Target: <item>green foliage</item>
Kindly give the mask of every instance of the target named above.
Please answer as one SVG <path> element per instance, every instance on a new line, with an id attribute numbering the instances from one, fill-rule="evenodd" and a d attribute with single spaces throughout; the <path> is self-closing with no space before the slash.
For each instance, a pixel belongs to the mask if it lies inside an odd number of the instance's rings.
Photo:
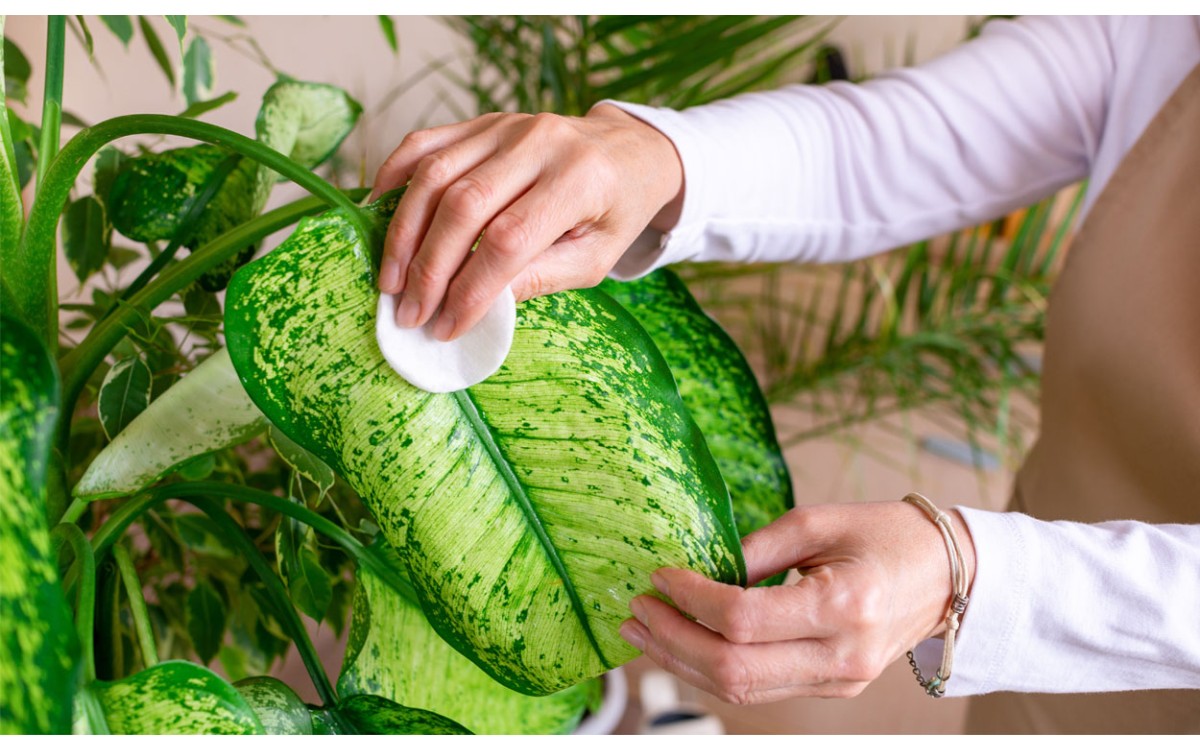
<path id="1" fill-rule="evenodd" d="M 376 230 L 372 247 L 361 242 L 339 211 L 303 223 L 288 241 L 235 276 L 227 297 L 226 332 L 231 358 L 251 396 L 275 426 L 322 459 L 353 486 L 405 562 L 423 607 L 440 633 L 495 678 L 516 689 L 536 695 L 568 687 L 631 659 L 637 653 L 616 634 L 632 597 L 649 591 L 649 573 L 665 565 L 695 569 L 722 581 L 744 580 L 745 572 L 725 486 L 698 429 L 686 413 L 667 365 L 637 321 L 606 295 L 591 291 L 563 293 L 521 305 L 513 347 L 500 373 L 469 391 L 433 395 L 410 386 L 386 365 L 376 345 L 374 263 L 395 196 L 368 209 Z M 388 480 L 390 476 L 406 476 L 404 486 Z"/>
<path id="2" fill-rule="evenodd" d="M 110 369 L 101 385 L 97 402 L 99 418 L 106 435 L 111 439 L 123 430 L 134 419 L 145 410 L 150 400 L 153 376 L 149 368 L 141 358 L 135 356 L 122 359 Z"/>
<path id="3" fill-rule="evenodd" d="M 136 734 L 260 734 L 265 732 L 256 714 L 239 692 L 230 684 L 209 670 L 189 662 L 171 661 L 162 663 L 121 680 L 113 682 L 98 681 L 87 687 L 88 700 L 94 700 L 101 712 L 103 724 L 97 726 L 94 719 L 87 728 L 89 733 Z"/>
<path id="4" fill-rule="evenodd" d="M 127 47 L 133 36 L 134 31 L 132 23 L 129 16 L 117 15 L 102 15 L 100 17 L 103 24 Z"/>
<path id="5" fill-rule="evenodd" d="M 203 37 L 195 37 L 190 44 L 185 55 L 183 64 L 184 74 L 182 85 L 182 91 L 189 106 L 203 101 L 211 95 L 212 88 L 215 82 L 215 63 L 209 46 Z"/>
<path id="6" fill-rule="evenodd" d="M 0 733 L 65 733 L 70 727 L 77 651 L 70 615 L 59 581 L 45 517 L 46 492 L 52 435 L 58 404 L 58 380 L 54 365 L 35 335 L 24 326 L 6 315 L 0 317 L 0 462 L 0 680 Z"/>
<path id="7" fill-rule="evenodd" d="M 194 648 L 201 661 L 207 664 L 216 656 L 225 632 L 226 615 L 224 603 L 210 584 L 201 581 L 187 596 L 186 605 L 187 628 Z"/>

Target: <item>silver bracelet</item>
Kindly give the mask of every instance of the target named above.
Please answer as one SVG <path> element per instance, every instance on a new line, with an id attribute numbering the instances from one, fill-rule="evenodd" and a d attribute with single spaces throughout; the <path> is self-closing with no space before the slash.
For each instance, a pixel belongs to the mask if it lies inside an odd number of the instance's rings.
<path id="1" fill-rule="evenodd" d="M 907 657 L 918 682 L 932 698 L 944 697 L 946 684 L 951 677 L 955 636 L 960 624 L 960 620 L 969 602 L 968 591 L 969 584 L 965 562 L 950 518 L 942 512 L 929 500 L 919 493 L 909 493 L 902 500 L 922 509 L 940 530 L 944 539 L 949 556 L 953 597 L 947 611 L 942 663 L 935 675 L 928 678 L 923 676 L 917 664 L 912 650 L 907 651 Z"/>

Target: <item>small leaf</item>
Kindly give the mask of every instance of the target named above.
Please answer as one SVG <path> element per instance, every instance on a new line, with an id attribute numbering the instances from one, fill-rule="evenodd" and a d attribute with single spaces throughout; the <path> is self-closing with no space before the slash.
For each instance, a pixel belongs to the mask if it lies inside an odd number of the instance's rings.
<path id="1" fill-rule="evenodd" d="M 121 15 L 101 15 L 100 18 L 103 24 L 127 47 L 133 35 L 133 27 L 129 16 Z"/>
<path id="2" fill-rule="evenodd" d="M 268 433 L 269 441 L 280 457 L 299 474 L 316 485 L 322 498 L 333 485 L 335 480 L 335 475 L 332 469 L 313 454 L 297 444 L 272 425 Z"/>
<path id="3" fill-rule="evenodd" d="M 32 73 L 32 69 L 28 60 L 21 51 L 9 38 L 5 37 L 3 41 L 5 92 L 6 96 L 23 104 L 26 104 L 28 81 Z"/>
<path id="4" fill-rule="evenodd" d="M 75 18 L 79 26 L 79 33 L 82 34 L 84 43 L 88 53 L 89 57 L 94 57 L 94 40 L 84 16 L 76 14 Z"/>
<path id="5" fill-rule="evenodd" d="M 217 18 L 236 26 L 245 28 L 246 24 L 240 17 L 232 15 L 218 15 Z"/>
<path id="6" fill-rule="evenodd" d="M 423 735 L 472 734 L 469 730 L 451 719 L 426 710 L 405 707 L 381 697 L 373 695 L 356 695 L 340 702 L 335 710 L 340 718 L 351 725 L 358 734 L 391 735 Z"/>
<path id="7" fill-rule="evenodd" d="M 211 585 L 201 581 L 188 595 L 186 604 L 188 632 L 196 652 L 204 664 L 209 663 L 217 654 L 224 636 L 225 626 L 225 611 L 223 602 Z"/>
<path id="8" fill-rule="evenodd" d="M 320 565 L 312 553 L 306 550 L 300 553 L 298 569 L 294 569 L 288 581 L 288 586 L 294 602 L 300 610 L 316 621 L 320 622 L 328 609 L 332 598 L 332 589 L 328 574 Z"/>
<path id="9" fill-rule="evenodd" d="M 202 514 L 184 514 L 176 517 L 175 524 L 181 538 L 188 550 L 194 554 L 223 558 L 230 558 L 235 557 L 234 552 L 222 541 L 220 533 L 209 517 Z"/>
<path id="10" fill-rule="evenodd" d="M 100 388 L 98 400 L 99 417 L 105 433 L 111 441 L 149 405 L 153 375 L 149 368 L 140 358 L 130 357 L 121 360 L 108 372 Z"/>
<path id="11" fill-rule="evenodd" d="M 222 311 L 220 302 L 215 294 L 194 284 L 183 292 L 183 304 L 193 331 L 203 331 L 214 330 L 220 325 L 222 318 Z"/>
<path id="12" fill-rule="evenodd" d="M 27 141 L 22 141 L 14 144 L 14 149 L 17 166 L 18 176 L 20 187 L 23 189 L 29 182 L 36 170 L 36 161 L 32 145 Z"/>
<path id="13" fill-rule="evenodd" d="M 210 95 L 215 79 L 215 67 L 209 44 L 201 37 L 194 37 L 183 58 L 183 92 L 187 103 L 191 105 L 201 101 Z"/>
<path id="14" fill-rule="evenodd" d="M 61 120 L 62 124 L 82 128 L 89 127 L 89 124 L 78 115 L 69 111 L 63 111 L 61 114 Z"/>
<path id="15" fill-rule="evenodd" d="M 293 690 L 276 678 L 265 676 L 242 679 L 234 684 L 237 689 L 255 711 L 268 734 L 273 735 L 307 735 L 313 732 L 310 710 Z"/>
<path id="16" fill-rule="evenodd" d="M 173 88 L 176 82 L 174 70 L 169 56 L 161 40 L 148 19 L 144 16 L 139 16 L 139 26 L 148 47 L 153 57 Z"/>
<path id="17" fill-rule="evenodd" d="M 387 15 L 379 15 L 378 19 L 381 29 L 388 44 L 394 54 L 398 52 L 398 40 L 394 23 L 391 17 Z"/>
<path id="18" fill-rule="evenodd" d="M 142 258 L 142 254 L 136 249 L 120 246 L 114 246 L 109 249 L 108 258 L 108 263 L 115 268 L 119 270 L 136 261 Z"/>
<path id="19" fill-rule="evenodd" d="M 64 216 L 62 229 L 64 250 L 70 265 L 81 283 L 102 267 L 106 258 L 112 232 L 104 205 L 94 196 L 86 196 L 69 204 Z"/>
<path id="20" fill-rule="evenodd" d="M 98 151 L 93 168 L 93 195 L 104 204 L 106 209 L 110 209 L 109 198 L 114 180 L 124 165 L 131 158 L 119 149 L 111 146 L 107 146 Z"/>
<path id="21" fill-rule="evenodd" d="M 214 454 L 208 453 L 186 461 L 176 469 L 182 478 L 188 481 L 199 481 L 210 476 L 215 469 L 215 458 Z"/>
<path id="22" fill-rule="evenodd" d="M 225 105 L 237 99 L 237 92 L 230 91 L 217 97 L 211 99 L 194 102 L 181 112 L 179 116 L 184 117 L 194 118 Z"/>
<path id="23" fill-rule="evenodd" d="M 179 15 L 164 15 L 166 19 L 175 30 L 180 44 L 181 52 L 182 50 L 182 43 L 187 31 L 187 16 Z"/>

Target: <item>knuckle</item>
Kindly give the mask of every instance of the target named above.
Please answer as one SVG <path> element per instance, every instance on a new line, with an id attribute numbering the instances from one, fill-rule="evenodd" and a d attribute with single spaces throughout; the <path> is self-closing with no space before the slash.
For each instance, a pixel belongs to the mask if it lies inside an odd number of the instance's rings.
<path id="1" fill-rule="evenodd" d="M 486 184 L 477 179 L 468 176 L 456 182 L 447 189 L 444 198 L 445 205 L 456 217 L 473 218 L 481 216 L 486 210 L 491 196 L 491 190 Z"/>
<path id="2" fill-rule="evenodd" d="M 461 314 L 465 312 L 489 307 L 490 300 L 485 290 L 479 284 L 472 284 L 464 288 L 456 287 L 452 289 L 447 298 L 447 307 Z"/>
<path id="3" fill-rule="evenodd" d="M 727 651 L 716 658 L 712 666 L 711 678 L 721 698 L 728 703 L 743 704 L 748 702 L 752 687 L 748 669 L 744 661 L 731 651 Z"/>
<path id="4" fill-rule="evenodd" d="M 422 130 L 408 132 L 402 139 L 400 145 L 400 149 L 411 152 L 423 152 L 431 141 L 431 135 L 428 131 Z"/>
<path id="5" fill-rule="evenodd" d="M 429 289 L 435 286 L 438 280 L 439 274 L 438 269 L 428 261 L 420 258 L 413 261 L 409 268 L 408 281 L 410 285 L 422 288 Z"/>
<path id="6" fill-rule="evenodd" d="M 884 666 L 879 658 L 872 653 L 857 652 L 844 658 L 841 663 L 837 676 L 840 682 L 846 683 L 865 684 L 871 682 L 881 674 Z"/>
<path id="7" fill-rule="evenodd" d="M 440 186 L 449 181 L 453 174 L 453 166 L 452 159 L 446 151 L 437 151 L 420 159 L 414 177 L 419 182 L 433 186 Z"/>
<path id="8" fill-rule="evenodd" d="M 557 138 L 575 132 L 564 117 L 552 113 L 542 112 L 532 116 L 531 125 L 534 131 L 547 138 Z"/>
<path id="9" fill-rule="evenodd" d="M 527 221 L 518 215 L 511 213 L 505 213 L 496 217 L 489 226 L 486 233 L 490 250 L 504 257 L 511 257 L 519 255 L 526 251 L 531 245 L 531 234 Z"/>
<path id="10" fill-rule="evenodd" d="M 753 642 L 755 634 L 753 608 L 743 599 L 738 598 L 726 607 L 723 613 L 724 617 L 720 630 L 727 640 L 737 644 L 747 644 Z"/>
<path id="11" fill-rule="evenodd" d="M 830 686 L 827 690 L 827 697 L 845 699 L 858 697 L 865 689 L 868 683 L 862 682 L 855 682 L 853 683 L 841 684 Z"/>

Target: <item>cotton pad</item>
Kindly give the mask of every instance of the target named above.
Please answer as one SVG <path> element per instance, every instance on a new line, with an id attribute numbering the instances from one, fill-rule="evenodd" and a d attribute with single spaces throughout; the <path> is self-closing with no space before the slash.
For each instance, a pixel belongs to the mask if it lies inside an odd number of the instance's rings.
<path id="1" fill-rule="evenodd" d="M 430 392 L 443 393 L 461 390 L 477 384 L 494 374 L 503 363 L 511 347 L 515 328 L 516 302 L 511 288 L 506 287 L 483 318 L 471 330 L 450 342 L 439 341 L 432 333 L 436 315 L 426 325 L 416 328 L 402 328 L 395 323 L 395 313 L 399 295 L 381 294 L 378 302 L 376 334 L 377 341 L 384 358 L 397 373 L 412 385 Z"/>

